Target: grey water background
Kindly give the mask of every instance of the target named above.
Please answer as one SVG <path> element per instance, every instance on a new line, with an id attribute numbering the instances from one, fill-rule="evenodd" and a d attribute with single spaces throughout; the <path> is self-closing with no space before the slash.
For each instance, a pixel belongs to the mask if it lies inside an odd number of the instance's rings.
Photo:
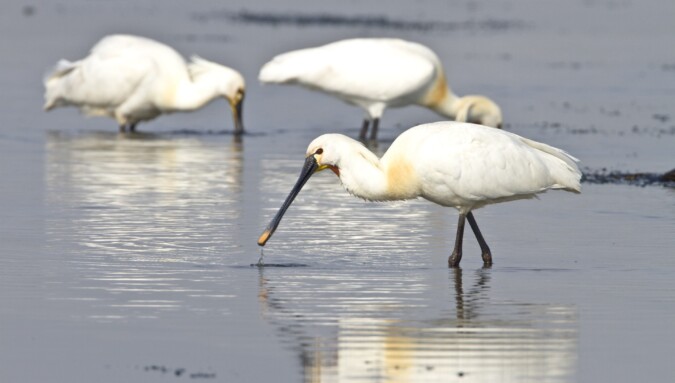
<path id="1" fill-rule="evenodd" d="M 307 144 L 320 133 L 335 132 L 356 136 L 362 116 L 360 110 L 300 88 L 258 85 L 256 73 L 266 60 L 283 51 L 356 36 L 394 36 L 422 42 L 438 52 L 456 94 L 487 94 L 503 107 L 507 130 L 566 149 L 581 159 L 585 171 L 664 172 L 675 167 L 675 2 L 653 0 L 493 1 L 412 1 L 285 2 L 73 1 L 31 3 L 13 0 L 0 3 L 0 374 L 0 382 L 154 382 L 199 380 L 221 382 L 598 382 L 671 381 L 675 375 L 675 189 L 614 184 L 585 184 L 581 195 L 551 191 L 537 200 L 495 205 L 475 212 L 496 259 L 492 269 L 482 269 L 478 248 L 468 233 L 461 270 L 446 269 L 457 220 L 456 211 L 421 201 L 381 204 L 365 203 L 344 193 L 333 174 L 319 174 L 307 184 L 265 250 L 265 262 L 289 267 L 250 267 L 261 255 L 256 239 L 296 180 Z M 42 76 L 59 58 L 80 59 L 101 36 L 119 32 L 141 34 L 168 43 L 187 56 L 194 53 L 241 70 L 249 84 L 244 113 L 247 136 L 235 141 L 227 103 L 217 101 L 197 113 L 164 116 L 139 127 L 141 134 L 118 135 L 113 120 L 81 118 L 74 109 L 42 113 Z M 440 119 L 427 109 L 390 109 L 383 118 L 377 150 L 381 154 L 395 137 L 410 126 Z"/>

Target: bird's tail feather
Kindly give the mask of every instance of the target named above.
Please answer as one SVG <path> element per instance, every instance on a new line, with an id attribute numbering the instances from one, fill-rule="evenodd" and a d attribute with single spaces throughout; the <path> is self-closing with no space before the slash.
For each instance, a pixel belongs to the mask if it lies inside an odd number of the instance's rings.
<path id="1" fill-rule="evenodd" d="M 275 57 L 261 68 L 259 75 L 259 80 L 264 83 L 288 84 L 297 82 L 304 77 L 310 76 L 317 71 L 317 68 L 322 68 L 322 65 L 316 65 L 310 60 L 306 59 L 306 52 L 311 50 L 300 50 L 279 55 Z"/>
<path id="2" fill-rule="evenodd" d="M 287 83 L 293 81 L 293 76 L 281 70 L 279 64 L 272 61 L 264 65 L 261 69 L 259 75 L 259 80 L 264 83 Z"/>
<path id="3" fill-rule="evenodd" d="M 44 76 L 43 81 L 45 85 L 52 79 L 57 79 L 66 75 L 78 67 L 79 61 L 72 62 L 62 59 L 57 62 L 57 64 Z"/>
<path id="4" fill-rule="evenodd" d="M 523 138 L 525 143 L 534 148 L 550 155 L 544 158 L 550 163 L 549 168 L 552 176 L 556 183 L 553 188 L 558 189 L 562 189 L 580 194 L 581 188 L 580 183 L 582 174 L 577 164 L 579 160 L 563 150 L 538 142 Z"/>

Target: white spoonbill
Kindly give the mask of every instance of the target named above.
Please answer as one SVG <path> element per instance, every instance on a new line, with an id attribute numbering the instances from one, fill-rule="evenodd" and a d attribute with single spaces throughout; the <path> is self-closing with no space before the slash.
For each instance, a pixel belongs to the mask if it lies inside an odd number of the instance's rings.
<path id="1" fill-rule="evenodd" d="M 258 244 L 263 247 L 276 229 L 288 207 L 313 173 L 330 168 L 338 177 L 346 190 L 357 197 L 374 201 L 406 200 L 421 197 L 440 205 L 459 209 L 459 218 L 454 249 L 448 261 L 450 267 L 458 267 L 462 256 L 462 244 L 465 219 L 468 220 L 481 248 L 483 261 L 486 266 L 492 265 L 491 253 L 471 211 L 489 204 L 530 198 L 549 189 L 559 189 L 579 193 L 581 173 L 576 164 L 578 160 L 562 150 L 503 131 L 475 124 L 455 122 L 438 122 L 414 127 L 401 134 L 380 159 L 359 142 L 339 134 L 325 134 L 313 140 L 307 149 L 305 163 L 298 180 L 278 212 L 259 238 Z"/>
<path id="2" fill-rule="evenodd" d="M 99 41 L 86 58 L 73 62 L 61 59 L 45 80 L 45 110 L 63 106 L 76 106 L 85 114 L 115 118 L 122 132 L 128 127 L 133 132 L 138 122 L 152 119 L 164 113 L 195 111 L 221 95 L 229 101 L 234 119 L 235 133 L 243 133 L 242 109 L 245 92 L 245 81 L 240 73 L 228 67 L 194 56 L 188 64 L 172 47 L 147 38 L 129 35 L 110 35 Z"/>
<path id="3" fill-rule="evenodd" d="M 366 112 L 359 138 L 365 140 L 369 125 L 372 119 L 371 141 L 376 139 L 379 121 L 386 107 L 400 107 L 413 104 L 424 106 L 452 120 L 477 123 L 500 128 L 502 123 L 501 111 L 498 105 L 484 96 L 472 95 L 458 98 L 448 87 L 440 60 L 433 51 L 423 45 L 398 39 L 382 38 L 359 38 L 339 41 L 322 46 L 293 51 L 276 56 L 262 67 L 258 78 L 265 83 L 296 84 L 333 95 L 348 103 L 362 107 Z"/>

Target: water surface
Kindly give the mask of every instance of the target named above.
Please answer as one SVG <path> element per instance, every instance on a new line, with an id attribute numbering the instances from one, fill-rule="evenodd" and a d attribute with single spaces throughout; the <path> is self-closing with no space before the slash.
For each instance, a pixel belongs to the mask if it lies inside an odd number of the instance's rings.
<path id="1" fill-rule="evenodd" d="M 154 382 L 196 380 L 227 382 L 283 381 L 294 382 L 601 382 L 668 381 L 675 373 L 669 357 L 674 354 L 675 190 L 658 185 L 584 184 L 580 195 L 551 191 L 534 200 L 491 206 L 474 213 L 494 254 L 495 266 L 483 270 L 478 246 L 468 233 L 461 270 L 446 268 L 456 229 L 457 212 L 421 200 L 383 204 L 364 202 L 347 194 L 330 171 L 318 174 L 308 183 L 265 248 L 263 261 L 271 267 L 253 267 L 262 254 L 255 241 L 294 183 L 302 165 L 306 145 L 319 133 L 338 132 L 356 136 L 362 112 L 327 97 L 290 87 L 260 86 L 255 79 L 260 64 L 282 51 L 354 36 L 398 36 L 422 42 L 439 52 L 455 92 L 488 94 L 503 107 L 508 130 L 564 148 L 581 159 L 586 172 L 662 173 L 675 167 L 674 53 L 662 48 L 672 42 L 674 8 L 669 2 L 574 1 L 557 4 L 534 2 L 398 2 L 383 10 L 380 2 L 323 4 L 298 0 L 273 4 L 238 2 L 97 4 L 81 1 L 31 7 L 13 0 L 0 6 L 0 67 L 0 110 L 4 119 L 0 127 L 0 213 L 0 382 Z M 140 134 L 119 135 L 112 120 L 80 118 L 73 109 L 41 113 L 41 76 L 58 58 L 80 58 L 97 39 L 110 32 L 133 32 L 164 40 L 186 55 L 193 53 L 240 68 L 249 83 L 244 116 L 248 135 L 235 140 L 226 102 L 216 102 L 197 113 L 166 116 L 139 126 Z M 373 149 L 380 155 L 406 127 L 439 119 L 421 107 L 387 111 L 382 121 L 381 140 Z"/>

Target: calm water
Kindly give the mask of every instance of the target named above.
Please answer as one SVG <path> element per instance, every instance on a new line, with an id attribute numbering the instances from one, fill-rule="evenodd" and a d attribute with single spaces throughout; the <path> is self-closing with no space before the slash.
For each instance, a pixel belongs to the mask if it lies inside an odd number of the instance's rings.
<path id="1" fill-rule="evenodd" d="M 356 136 L 361 112 L 323 96 L 290 87 L 259 86 L 254 78 L 261 63 L 281 51 L 353 36 L 398 36 L 427 43 L 441 55 L 456 93 L 487 93 L 502 105 L 511 131 L 567 149 L 589 170 L 664 172 L 675 167 L 675 53 L 661 48 L 673 42 L 675 5 L 665 2 L 582 1 L 553 4 L 534 2 L 467 2 L 448 5 L 441 1 L 399 2 L 384 11 L 377 2 L 323 4 L 298 0 L 276 4 L 203 2 L 192 6 L 180 2 L 119 4 L 79 1 L 29 8 L 15 0 L 0 5 L 0 87 L 0 175 L 0 382 L 152 382 L 201 380 L 219 382 L 597 382 L 670 381 L 675 375 L 671 356 L 675 351 L 675 189 L 657 186 L 585 185 L 581 195 L 551 191 L 539 199 L 492 206 L 475 213 L 494 254 L 495 267 L 482 270 L 478 247 L 468 235 L 461 270 L 446 269 L 454 238 L 457 213 L 421 200 L 386 204 L 367 203 L 349 196 L 328 171 L 310 180 L 265 248 L 264 261 L 276 267 L 251 267 L 262 256 L 255 240 L 283 201 L 299 173 L 307 143 L 319 133 L 340 132 Z M 42 113 L 41 76 L 59 58 L 80 58 L 103 34 L 122 31 L 147 35 L 175 45 L 184 54 L 196 53 L 242 70 L 249 84 L 244 116 L 249 135 L 235 141 L 227 104 L 215 102 L 198 113 L 166 116 L 140 126 L 142 134 L 118 135 L 112 120 L 80 118 L 73 109 Z M 375 152 L 382 153 L 398 133 L 415 124 L 439 119 L 420 107 L 388 111 Z"/>

